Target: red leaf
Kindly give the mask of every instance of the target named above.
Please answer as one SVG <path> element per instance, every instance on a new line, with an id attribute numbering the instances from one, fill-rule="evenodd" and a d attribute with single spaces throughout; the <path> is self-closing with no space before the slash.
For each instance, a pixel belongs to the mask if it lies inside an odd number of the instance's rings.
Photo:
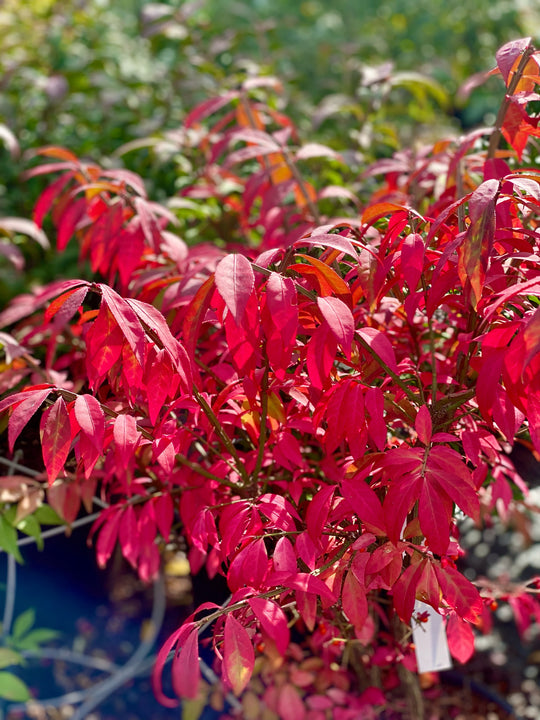
<path id="1" fill-rule="evenodd" d="M 84 395 L 78 395 L 74 404 L 74 409 L 75 417 L 81 429 L 89 438 L 97 450 L 103 450 L 104 431 L 105 427 L 104 420 L 104 412 L 99 402 L 91 395 L 86 394 Z"/>
<path id="2" fill-rule="evenodd" d="M 331 603 L 335 603 L 336 597 L 323 580 L 316 576 L 308 573 L 297 573 L 291 576 L 287 573 L 275 573 L 271 579 L 278 584 L 282 584 L 286 587 L 294 590 L 298 590 L 320 596 L 323 599 Z"/>
<path id="3" fill-rule="evenodd" d="M 459 454 L 451 448 L 441 445 L 431 449 L 429 456 L 429 470 L 431 479 L 437 482 L 442 489 L 463 512 L 477 522 L 479 518 L 480 507 L 478 495 L 470 472 Z"/>
<path id="4" fill-rule="evenodd" d="M 375 492 L 367 483 L 362 476 L 356 476 L 352 478 L 344 478 L 341 484 L 341 488 L 343 496 L 348 502 L 355 513 L 366 526 L 367 529 L 373 532 L 377 535 L 385 535 L 387 531 L 382 506 L 380 501 Z"/>
<path id="5" fill-rule="evenodd" d="M 392 592 L 394 606 L 399 616 L 403 622 L 409 623 L 414 609 L 416 594 L 418 583 L 422 575 L 424 561 L 414 565 L 410 565 L 403 573 L 397 582 L 394 584 Z"/>
<path id="6" fill-rule="evenodd" d="M 146 378 L 148 406 L 150 421 L 155 424 L 160 412 L 164 405 L 168 397 L 172 397 L 178 387 L 177 377 L 175 373 L 169 353 L 164 350 L 159 350 L 146 373 Z"/>
<path id="7" fill-rule="evenodd" d="M 159 310 L 153 306 L 145 302 L 129 297 L 126 301 L 134 310 L 144 328 L 153 333 L 155 333 L 163 345 L 163 349 L 167 352 L 173 361 L 180 378 L 182 388 L 187 392 L 191 392 L 192 386 L 192 371 L 190 361 L 185 348 L 172 333 L 165 318 Z"/>
<path id="8" fill-rule="evenodd" d="M 482 600 L 476 588 L 459 572 L 455 569 L 449 566 L 445 568 L 434 566 L 444 598 L 451 608 L 455 610 L 462 619 L 475 623 L 482 613 Z"/>
<path id="9" fill-rule="evenodd" d="M 255 589 L 259 589 L 263 583 L 267 574 L 268 568 L 268 556 L 263 538 L 257 538 L 241 549 L 231 562 L 229 568 L 227 575 L 227 580 L 230 588 L 233 592 L 245 586 L 251 587 Z"/>
<path id="10" fill-rule="evenodd" d="M 178 697 L 183 698 L 192 699 L 197 697 L 199 689 L 200 677 L 198 643 L 198 628 L 194 627 L 182 644 L 180 651 L 175 654 L 172 665 L 172 680 L 173 688 Z"/>
<path id="11" fill-rule="evenodd" d="M 320 311 L 338 342 L 340 343 L 347 358 L 350 359 L 351 355 L 352 340 L 354 333 L 354 319 L 351 311 L 347 305 L 341 300 L 335 297 L 317 297 L 317 304 Z"/>
<path id="12" fill-rule="evenodd" d="M 144 251 L 144 235 L 142 230 L 138 223 L 132 221 L 118 232 L 115 240 L 117 248 L 115 261 L 123 288 L 127 286 L 135 270 L 141 261 Z"/>
<path id="13" fill-rule="evenodd" d="M 315 246 L 321 246 L 324 248 L 331 248 L 347 254 L 354 258 L 358 257 L 356 249 L 350 240 L 338 234 L 322 233 L 315 233 L 308 237 L 304 237 L 294 243 L 294 247 L 301 247 L 306 245 Z"/>
<path id="14" fill-rule="evenodd" d="M 313 593 L 296 590 L 296 605 L 299 614 L 305 624 L 307 629 L 311 632 L 314 630 L 317 617 L 317 595 Z"/>
<path id="15" fill-rule="evenodd" d="M 320 548 L 324 547 L 322 542 L 326 542 L 326 538 L 320 536 L 318 544 L 316 545 L 307 532 L 301 532 L 296 538 L 295 543 L 295 547 L 298 558 L 302 560 L 311 571 L 315 570 L 316 562 L 321 552 Z"/>
<path id="16" fill-rule="evenodd" d="M 332 503 L 335 490 L 335 486 L 329 485 L 321 488 L 317 491 L 309 503 L 306 514 L 306 522 L 307 532 L 313 541 L 317 546 L 328 518 Z"/>
<path id="17" fill-rule="evenodd" d="M 291 502 L 282 496 L 274 493 L 265 493 L 258 498 L 259 509 L 269 521 L 269 525 L 288 532 L 293 532 L 297 529 L 294 520 L 300 520 L 300 517 Z"/>
<path id="18" fill-rule="evenodd" d="M 384 417 L 384 396 L 380 387 L 369 387 L 365 394 L 365 407 L 369 415 L 368 430 L 369 436 L 378 450 L 382 451 L 386 448 L 387 436 L 387 428 Z"/>
<path id="19" fill-rule="evenodd" d="M 117 507 L 112 507 L 101 513 L 104 518 L 102 526 L 100 530 L 96 544 L 96 557 L 99 567 L 104 568 L 112 554 L 117 540 L 120 521 L 122 514 Z"/>
<path id="20" fill-rule="evenodd" d="M 160 247 L 161 234 L 161 230 L 152 209 L 152 203 L 150 203 L 142 197 L 137 197 L 134 201 L 135 208 L 138 216 L 143 234 L 148 246 L 158 252 Z"/>
<path id="21" fill-rule="evenodd" d="M 445 555 L 447 551 L 450 540 L 449 525 L 453 507 L 446 494 L 438 491 L 438 487 L 425 478 L 421 491 L 418 506 L 418 515 L 421 529 L 427 540 L 429 545 L 433 552 L 439 555 Z"/>
<path id="22" fill-rule="evenodd" d="M 510 77 L 510 73 L 515 64 L 518 59 L 531 43 L 531 38 L 529 37 L 514 40 L 502 46 L 496 53 L 496 57 L 497 65 L 507 86 L 509 83 Z"/>
<path id="23" fill-rule="evenodd" d="M 169 654 L 175 644 L 181 645 L 197 625 L 192 622 L 186 622 L 168 638 L 159 650 L 154 666 L 152 674 L 152 687 L 159 702 L 166 707 L 177 707 L 178 701 L 164 695 L 162 687 L 162 676 L 164 667 L 168 659 Z"/>
<path id="24" fill-rule="evenodd" d="M 18 402 L 19 404 L 11 411 L 8 428 L 8 441 L 10 452 L 13 452 L 14 443 L 22 430 L 27 424 L 38 409 L 50 394 L 53 388 L 51 387 L 17 393 L 4 399 L 0 404 L 0 412 L 10 406 Z"/>
<path id="25" fill-rule="evenodd" d="M 62 191 L 73 176 L 73 172 L 69 172 L 62 175 L 51 184 L 44 191 L 39 197 L 34 208 L 33 215 L 34 221 L 38 227 L 41 227 L 45 216 L 49 211 L 55 199 L 60 196 Z"/>
<path id="26" fill-rule="evenodd" d="M 296 256 L 304 259 L 310 264 L 298 263 L 291 264 L 288 269 L 299 273 L 311 284 L 312 279 L 316 281 L 316 288 L 317 294 L 324 297 L 329 296 L 335 296 L 344 302 L 348 307 L 352 308 L 352 304 L 351 291 L 347 283 L 331 266 L 315 257 L 297 252 Z"/>
<path id="27" fill-rule="evenodd" d="M 184 121 L 184 127 L 188 128 L 197 123 L 201 120 L 213 114 L 237 97 L 239 93 L 235 90 L 231 90 L 219 96 L 208 99 L 196 106 L 186 117 Z"/>
<path id="28" fill-rule="evenodd" d="M 474 633 L 470 624 L 463 620 L 454 612 L 449 615 L 446 627 L 446 631 L 449 649 L 452 657 L 462 663 L 466 663 L 473 655 L 475 647 Z"/>
<path id="29" fill-rule="evenodd" d="M 273 460 L 291 471 L 293 471 L 306 466 L 302 456 L 301 447 L 297 438 L 289 430 L 284 430 L 278 434 L 273 450 Z"/>
<path id="30" fill-rule="evenodd" d="M 399 212 L 409 212 L 411 209 L 399 204 L 388 202 L 379 202 L 366 208 L 362 215 L 362 222 L 368 225 L 372 224 L 383 217 Z"/>
<path id="31" fill-rule="evenodd" d="M 415 421 L 415 429 L 420 440 L 425 446 L 430 445 L 432 433 L 432 424 L 431 415 L 429 409 L 425 404 L 418 411 Z"/>
<path id="32" fill-rule="evenodd" d="M 228 309 L 238 326 L 241 328 L 248 301 L 253 291 L 255 280 L 253 270 L 249 261 L 243 254 L 230 254 L 223 258 L 217 265 L 215 273 L 215 280 L 216 286 Z"/>
<path id="33" fill-rule="evenodd" d="M 48 488 L 47 495 L 49 503 L 61 518 L 62 517 L 69 526 L 77 517 L 81 503 L 81 498 L 78 485 L 74 483 L 58 482 Z"/>
<path id="34" fill-rule="evenodd" d="M 397 364 L 393 347 L 387 337 L 381 332 L 374 328 L 368 327 L 364 327 L 356 331 L 356 332 L 389 367 L 396 372 L 397 370 Z"/>
<path id="35" fill-rule="evenodd" d="M 94 322 L 88 330 L 85 337 L 87 348 L 87 355 L 86 359 L 88 376 L 92 384 L 96 385 L 109 371 L 121 356 L 124 340 L 122 332 L 112 314 L 106 305 L 103 303 Z"/>
<path id="36" fill-rule="evenodd" d="M 87 207 L 87 203 L 85 198 L 79 198 L 68 204 L 58 221 L 57 243 L 57 252 L 62 252 L 66 247 L 70 239 L 73 235 L 80 221 L 85 215 Z"/>
<path id="37" fill-rule="evenodd" d="M 297 572 L 297 559 L 291 541 L 286 537 L 281 537 L 277 542 L 274 550 L 273 559 L 274 568 L 276 572 L 285 572 L 292 575 Z"/>
<path id="38" fill-rule="evenodd" d="M 366 594 L 364 585 L 359 582 L 352 570 L 349 570 L 345 577 L 342 590 L 342 606 L 346 616 L 357 631 L 361 631 L 368 615 L 368 607 Z"/>
<path id="39" fill-rule="evenodd" d="M 248 602 L 255 615 L 259 621 L 263 630 L 275 642 L 277 650 L 284 657 L 290 641 L 290 632 L 288 626 L 286 615 L 276 602 L 265 598 L 251 598 Z"/>
<path id="40" fill-rule="evenodd" d="M 102 293 L 103 301 L 115 319 L 123 335 L 126 339 L 139 365 L 143 366 L 145 337 L 142 327 L 136 314 L 128 302 L 105 284 L 99 284 Z"/>
<path id="41" fill-rule="evenodd" d="M 219 527 L 222 539 L 222 551 L 225 557 L 231 555 L 236 549 L 241 539 L 244 535 L 251 519 L 251 507 L 246 503 L 240 503 L 226 507 L 220 516 Z M 185 493 L 182 499 L 184 502 L 190 493 Z M 187 526 L 186 518 L 183 517 L 184 522 Z"/>
<path id="42" fill-rule="evenodd" d="M 469 280 L 473 296 L 473 306 L 476 308 L 481 298 L 495 231 L 495 208 L 496 198 L 499 191 L 499 181 L 495 179 L 489 179 L 476 188 L 469 200 L 469 210 L 471 222 L 460 250 L 458 265 L 458 272 L 463 288 Z"/>
<path id="43" fill-rule="evenodd" d="M 314 388 L 318 389 L 322 389 L 329 384 L 329 376 L 335 360 L 337 348 L 337 341 L 335 335 L 327 324 L 322 324 L 315 331 L 308 345 L 307 356 L 306 360 L 309 377 Z"/>
<path id="44" fill-rule="evenodd" d="M 51 486 L 63 469 L 71 446 L 71 431 L 68 411 L 63 398 L 59 397 L 52 406 L 44 411 L 41 419 L 40 430 L 43 458 L 47 472 L 48 480 Z"/>
<path id="45" fill-rule="evenodd" d="M 140 551 L 140 539 L 137 520 L 134 508 L 132 504 L 127 504 L 121 516 L 120 521 L 118 537 L 123 555 L 130 564 L 135 568 Z"/>
<path id="46" fill-rule="evenodd" d="M 276 371 L 284 373 L 288 366 L 296 339 L 298 323 L 298 308 L 296 290 L 294 282 L 291 278 L 284 277 L 272 271 L 266 286 L 266 302 L 263 306 L 262 315 L 263 328 L 267 339 L 266 350 L 269 361 Z"/>
<path id="47" fill-rule="evenodd" d="M 83 287 L 75 288 L 59 296 L 50 304 L 45 313 L 45 319 L 50 320 L 54 317 L 54 322 L 55 326 L 62 326 L 68 322 L 82 304 L 88 292 L 88 285 Z"/>
<path id="48" fill-rule="evenodd" d="M 255 660 L 252 642 L 245 628 L 234 618 L 232 614 L 228 614 L 225 622 L 223 652 L 223 668 L 226 679 L 235 694 L 240 695 L 245 688 L 252 675 Z"/>
<path id="49" fill-rule="evenodd" d="M 284 319 L 288 323 L 292 308 L 292 313 L 297 319 L 298 315 L 296 287 L 292 278 L 286 277 L 272 271 L 266 285 L 266 290 L 267 306 L 276 325 L 282 323 Z"/>
<path id="50" fill-rule="evenodd" d="M 167 493 L 165 493 L 154 498 L 155 520 L 160 533 L 165 541 L 168 541 L 174 517 L 174 512 L 173 499 L 171 495 Z"/>
<path id="51" fill-rule="evenodd" d="M 135 418 L 130 415 L 123 414 L 117 416 L 114 421 L 113 430 L 113 435 L 115 442 L 115 451 L 119 464 L 124 466 L 128 466 L 137 445 L 140 439 L 140 435 Z"/>
<path id="52" fill-rule="evenodd" d="M 277 705 L 277 714 L 281 720 L 303 720 L 306 716 L 306 709 L 297 689 L 290 683 L 286 683 L 279 687 Z"/>
<path id="53" fill-rule="evenodd" d="M 401 270 L 409 288 L 410 292 L 414 292 L 416 289 L 423 270 L 424 263 L 425 245 L 421 235 L 417 233 L 412 233 L 407 236 L 403 242 L 401 248 Z"/>

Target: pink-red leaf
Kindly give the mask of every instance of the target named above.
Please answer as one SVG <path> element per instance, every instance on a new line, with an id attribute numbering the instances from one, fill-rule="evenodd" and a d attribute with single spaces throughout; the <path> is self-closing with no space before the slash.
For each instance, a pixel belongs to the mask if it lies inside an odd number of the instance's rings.
<path id="1" fill-rule="evenodd" d="M 418 411 L 415 421 L 415 427 L 419 440 L 426 446 L 430 444 L 432 433 L 432 424 L 431 415 L 429 409 L 425 404 Z"/>
<path id="2" fill-rule="evenodd" d="M 367 529 L 373 532 L 377 535 L 385 535 L 387 531 L 382 506 L 380 501 L 375 492 L 362 477 L 355 477 L 351 478 L 343 478 L 341 486 L 342 494 L 361 521 L 366 525 Z"/>
<path id="3" fill-rule="evenodd" d="M 446 631 L 449 649 L 452 656 L 461 663 L 465 663 L 473 656 L 475 647 L 474 634 L 471 625 L 461 618 L 453 611 L 448 618 L 446 626 Z"/>
<path id="4" fill-rule="evenodd" d="M 71 446 L 71 431 L 68 411 L 63 398 L 59 397 L 52 406 L 46 409 L 41 417 L 40 430 L 43 458 L 50 486 L 54 482 L 63 469 Z"/>
<path id="5" fill-rule="evenodd" d="M 331 507 L 336 486 L 328 485 L 319 489 L 315 494 L 309 503 L 306 515 L 306 525 L 308 534 L 316 545 L 320 538 L 328 517 Z"/>
<path id="6" fill-rule="evenodd" d="M 349 570 L 345 577 L 342 590 L 342 604 L 343 610 L 351 623 L 357 631 L 361 631 L 368 614 L 368 606 L 365 588 L 358 580 L 352 570 Z"/>
<path id="7" fill-rule="evenodd" d="M 330 296 L 328 297 L 317 297 L 317 304 L 322 315 L 326 321 L 337 340 L 340 343 L 347 358 L 350 359 L 352 342 L 354 331 L 354 319 L 351 310 L 341 299 Z"/>
<path id="8" fill-rule="evenodd" d="M 424 263 L 425 245 L 421 235 L 417 233 L 411 233 L 405 239 L 401 247 L 401 270 L 411 293 L 415 291 L 419 280 L 423 270 Z"/>
<path id="9" fill-rule="evenodd" d="M 374 328 L 367 327 L 356 330 L 357 333 L 370 347 L 392 370 L 397 371 L 397 364 L 393 347 L 387 337 L 380 331 Z"/>
<path id="10" fill-rule="evenodd" d="M 232 614 L 228 614 L 225 622 L 223 652 L 223 668 L 228 683 L 236 695 L 240 695 L 245 688 L 252 675 L 255 660 L 252 642 L 246 629 L 234 618 Z"/>
<path id="11" fill-rule="evenodd" d="M 136 314 L 128 302 L 105 284 L 99 284 L 104 302 L 116 321 L 122 333 L 126 339 L 139 365 L 143 366 L 144 356 L 144 346 L 145 340 L 144 333 L 139 320 Z"/>
<path id="12" fill-rule="evenodd" d="M 41 406 L 52 390 L 52 386 L 34 391 L 21 392 L 6 398 L 0 403 L 0 412 L 16 402 L 20 403 L 11 411 L 8 428 L 8 443 L 10 452 L 13 452 L 14 443 L 22 430 L 27 424 L 36 411 Z"/>
<path id="13" fill-rule="evenodd" d="M 75 401 L 74 408 L 75 417 L 81 429 L 88 437 L 97 450 L 103 450 L 104 431 L 105 427 L 104 420 L 104 413 L 100 403 L 91 395 L 85 394 L 83 395 L 78 395 Z"/>
<path id="14" fill-rule="evenodd" d="M 496 57 L 497 65 L 507 86 L 509 83 L 510 77 L 510 73 L 517 60 L 531 43 L 531 38 L 529 37 L 514 40 L 502 46 L 496 53 Z"/>
<path id="15" fill-rule="evenodd" d="M 285 655 L 290 639 L 290 632 L 285 614 L 279 605 L 273 600 L 258 597 L 252 598 L 248 601 L 250 606 L 265 632 L 275 643 L 277 648 L 281 655 Z"/>
<path id="16" fill-rule="evenodd" d="M 168 659 L 169 654 L 173 647 L 177 644 L 181 646 L 196 626 L 195 622 L 186 622 L 168 638 L 159 650 L 152 674 L 152 685 L 157 698 L 161 704 L 167 707 L 176 707 L 178 704 L 178 700 L 170 698 L 164 695 L 162 685 L 162 676 L 164 667 Z"/>
<path id="17" fill-rule="evenodd" d="M 409 623 L 414 609 L 417 587 L 422 575 L 423 567 L 423 561 L 415 565 L 410 565 L 403 573 L 399 579 L 394 585 L 392 593 L 394 606 L 399 616 L 403 622 Z"/>
<path id="18" fill-rule="evenodd" d="M 293 684 L 287 682 L 280 687 L 278 691 L 277 710 L 280 720 L 303 720 L 306 716 L 306 708 L 300 696 L 299 692 Z"/>
<path id="19" fill-rule="evenodd" d="M 255 279 L 251 264 L 245 256 L 240 254 L 230 254 L 223 258 L 216 267 L 215 276 L 216 286 L 227 307 L 238 326 L 242 324 L 248 301 L 253 291 Z"/>
<path id="20" fill-rule="evenodd" d="M 449 566 L 445 568 L 434 566 L 437 576 L 444 598 L 451 608 L 455 610 L 459 616 L 463 619 L 473 623 L 477 621 L 482 612 L 482 600 L 478 591 L 472 583 L 468 580 L 457 570 Z"/>
<path id="21" fill-rule="evenodd" d="M 140 439 L 140 435 L 135 418 L 130 415 L 122 414 L 115 417 L 113 428 L 113 435 L 115 442 L 115 451 L 120 465 L 127 466 L 132 458 L 136 447 Z"/>
<path id="22" fill-rule="evenodd" d="M 192 699 L 197 697 L 199 689 L 200 677 L 198 645 L 198 630 L 195 626 L 191 631 L 181 646 L 180 651 L 175 654 L 172 666 L 172 682 L 175 693 L 181 698 Z"/>

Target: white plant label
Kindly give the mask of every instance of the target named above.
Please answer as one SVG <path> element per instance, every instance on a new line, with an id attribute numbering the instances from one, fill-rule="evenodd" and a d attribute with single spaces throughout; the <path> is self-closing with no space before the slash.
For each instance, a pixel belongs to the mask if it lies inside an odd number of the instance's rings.
<path id="1" fill-rule="evenodd" d="M 443 618 L 431 606 L 416 599 L 414 610 L 412 626 L 413 637 L 418 668 L 418 673 L 435 672 L 450 669 L 452 666 Z M 418 623 L 414 619 L 416 613 L 428 618 L 425 622 Z"/>

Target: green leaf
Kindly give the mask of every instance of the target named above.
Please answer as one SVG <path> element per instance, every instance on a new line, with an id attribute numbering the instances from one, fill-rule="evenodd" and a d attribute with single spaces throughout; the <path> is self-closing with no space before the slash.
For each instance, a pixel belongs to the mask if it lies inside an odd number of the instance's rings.
<path id="1" fill-rule="evenodd" d="M 34 625 L 35 619 L 35 611 L 33 608 L 29 608 L 18 616 L 13 624 L 12 635 L 13 639 L 18 640 L 28 633 L 29 629 Z"/>
<path id="2" fill-rule="evenodd" d="M 9 648 L 1 647 L 0 650 L 0 668 L 4 668 L 13 665 L 21 665 L 24 661 L 21 655 L 17 652 Z"/>
<path id="3" fill-rule="evenodd" d="M 14 556 L 18 562 L 22 564 L 23 560 L 17 545 L 17 533 L 15 529 L 8 520 L 5 514 L 0 516 L 0 548 L 4 549 L 6 552 Z"/>
<path id="4" fill-rule="evenodd" d="M 184 699 L 182 703 L 182 720 L 199 720 L 204 710 L 207 703 L 207 697 L 204 695 L 200 695 L 194 699 Z"/>
<path id="5" fill-rule="evenodd" d="M 34 515 L 28 515 L 16 524 L 16 528 L 27 535 L 31 536 L 35 538 L 37 547 L 42 551 L 44 544 L 41 534 L 41 527 Z"/>
<path id="6" fill-rule="evenodd" d="M 4 672 L 0 672 L 0 697 L 10 701 L 19 702 L 25 702 L 30 699 L 30 693 L 28 688 L 25 683 L 12 673 L 3 671 Z"/>
<path id="7" fill-rule="evenodd" d="M 40 524 L 51 525 L 61 525 L 65 523 L 51 506 L 45 504 L 40 506 L 33 514 L 33 515 L 37 520 Z"/>
<path id="8" fill-rule="evenodd" d="M 59 636 L 58 632 L 52 629 L 40 628 L 30 632 L 21 639 L 17 641 L 17 647 L 22 650 L 35 650 L 39 649 L 39 646 L 50 641 L 55 639 Z"/>

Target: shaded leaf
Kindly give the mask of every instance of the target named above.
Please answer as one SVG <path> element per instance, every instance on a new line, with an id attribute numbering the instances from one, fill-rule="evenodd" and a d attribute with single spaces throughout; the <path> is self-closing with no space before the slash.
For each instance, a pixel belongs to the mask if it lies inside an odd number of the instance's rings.
<path id="1" fill-rule="evenodd" d="M 178 697 L 191 699 L 196 698 L 199 690 L 200 676 L 198 646 L 198 628 L 194 627 L 191 631 L 183 643 L 179 651 L 175 655 L 172 666 L 172 682 L 174 690 Z"/>

